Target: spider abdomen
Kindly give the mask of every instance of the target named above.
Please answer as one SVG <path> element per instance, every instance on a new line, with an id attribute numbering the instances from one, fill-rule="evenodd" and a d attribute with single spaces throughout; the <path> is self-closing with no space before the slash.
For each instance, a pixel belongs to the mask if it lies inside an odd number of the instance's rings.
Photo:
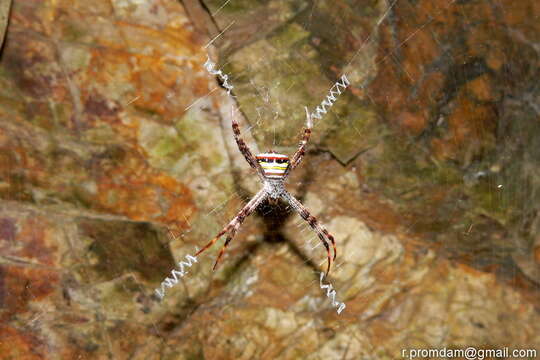
<path id="1" fill-rule="evenodd" d="M 262 169 L 266 178 L 273 179 L 283 179 L 285 175 L 287 169 L 289 165 L 289 157 L 286 155 L 274 153 L 264 153 L 256 155 L 256 158 Z"/>

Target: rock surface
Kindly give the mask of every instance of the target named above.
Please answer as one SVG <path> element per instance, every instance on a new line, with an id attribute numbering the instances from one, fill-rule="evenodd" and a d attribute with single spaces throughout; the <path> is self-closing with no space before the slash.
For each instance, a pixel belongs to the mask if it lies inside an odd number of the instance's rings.
<path id="1" fill-rule="evenodd" d="M 271 1 L 118 0 L 81 1 L 13 1 L 0 68 L 0 359 L 400 359 L 405 348 L 540 348 L 540 88 L 538 84 L 540 57 L 540 5 L 535 1 L 395 1 L 374 0 L 325 2 L 305 0 Z M 336 237 L 338 256 L 328 279 L 346 308 L 339 315 L 318 280 L 327 256 L 309 227 L 284 204 L 263 204 L 255 215 L 246 220 L 215 273 L 211 269 L 223 240 L 199 257 L 161 301 L 154 291 L 179 263 L 211 239 L 261 186 L 235 146 L 230 125 L 232 115 L 239 119 L 244 137 L 254 152 L 270 149 L 294 153 L 305 121 L 304 105 L 313 111 L 343 73 L 352 83 L 315 127 L 304 163 L 291 175 L 288 187 Z M 228 76 L 234 88 L 230 96 L 203 67 L 208 55 Z"/>

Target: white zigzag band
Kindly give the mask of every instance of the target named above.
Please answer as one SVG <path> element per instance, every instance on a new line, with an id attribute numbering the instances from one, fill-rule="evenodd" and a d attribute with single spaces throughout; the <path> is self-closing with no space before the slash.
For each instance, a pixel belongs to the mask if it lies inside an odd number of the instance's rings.
<path id="1" fill-rule="evenodd" d="M 160 299 L 164 299 L 166 288 L 171 288 L 178 283 L 180 278 L 187 274 L 188 272 L 184 270 L 184 266 L 190 267 L 197 262 L 196 257 L 190 255 L 186 255 L 185 260 L 186 258 L 187 262 L 182 261 L 178 262 L 179 270 L 173 269 L 171 272 L 172 277 L 167 277 L 161 284 L 160 289 L 155 289 L 155 292 Z"/>
<path id="2" fill-rule="evenodd" d="M 336 292 L 333 288 L 331 284 L 325 285 L 324 285 L 322 281 L 324 277 L 324 273 L 322 271 L 320 274 L 320 288 L 322 289 L 326 289 L 326 293 L 327 297 L 331 298 L 332 304 L 332 306 L 337 307 L 337 313 L 339 314 L 345 309 L 346 305 L 346 304 L 342 302 L 336 301 Z"/>

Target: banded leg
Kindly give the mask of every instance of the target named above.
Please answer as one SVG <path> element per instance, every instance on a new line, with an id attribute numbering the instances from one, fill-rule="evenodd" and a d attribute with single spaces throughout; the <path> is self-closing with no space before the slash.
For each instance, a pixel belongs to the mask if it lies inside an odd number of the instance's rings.
<path id="1" fill-rule="evenodd" d="M 250 166 L 257 171 L 259 176 L 264 179 L 264 173 L 261 167 L 241 136 L 239 125 L 234 115 L 234 108 L 231 111 L 232 124 L 232 128 L 235 140 L 240 151 Z"/>
<path id="2" fill-rule="evenodd" d="M 197 256 L 213 245 L 218 239 L 226 233 L 230 231 L 230 232 L 222 248 L 214 265 L 213 269 L 215 270 L 226 248 L 247 216 L 251 214 L 266 197 L 266 192 L 262 188 L 239 212 L 215 237 L 200 250 L 194 255 Z"/>
<path id="3" fill-rule="evenodd" d="M 297 150 L 292 157 L 290 164 L 285 175 L 286 177 L 289 172 L 295 169 L 300 163 L 305 153 L 305 150 L 310 137 L 312 131 L 313 123 L 311 116 L 308 111 L 307 107 L 305 107 L 306 115 L 306 127 L 304 131 L 302 139 Z"/>
<path id="4" fill-rule="evenodd" d="M 332 261 L 336 259 L 337 252 L 334 238 L 324 227 L 320 225 L 316 218 L 310 214 L 310 213 L 304 205 L 293 196 L 287 192 L 281 197 L 287 202 L 296 210 L 303 219 L 307 221 L 310 226 L 317 234 L 319 238 L 325 247 L 327 251 L 327 258 L 328 264 L 326 273 L 326 277 L 328 275 L 331 265 Z M 334 253 L 333 258 L 331 257 L 330 250 L 327 239 L 332 243 Z"/>
<path id="5" fill-rule="evenodd" d="M 243 218 L 239 218 L 237 222 L 230 231 L 217 257 L 213 267 L 213 271 L 215 271 L 227 247 L 236 234 L 237 231 L 240 227 L 243 221 L 249 214 L 248 214 Z"/>

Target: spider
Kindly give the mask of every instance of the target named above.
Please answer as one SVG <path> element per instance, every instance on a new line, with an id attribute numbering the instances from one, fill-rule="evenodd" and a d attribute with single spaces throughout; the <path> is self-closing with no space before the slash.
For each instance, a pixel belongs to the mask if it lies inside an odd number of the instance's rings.
<path id="1" fill-rule="evenodd" d="M 301 203 L 285 189 L 285 182 L 288 176 L 300 163 L 305 153 L 306 146 L 311 134 L 313 122 L 306 106 L 306 127 L 301 141 L 297 150 L 291 159 L 286 155 L 270 151 L 254 156 L 244 141 L 241 136 L 239 125 L 234 116 L 232 116 L 232 128 L 235 140 L 240 151 L 248 163 L 257 173 L 263 185 L 261 189 L 218 234 L 194 256 L 197 256 L 210 247 L 222 236 L 228 232 L 227 236 L 213 267 L 213 271 L 217 267 L 227 247 L 246 218 L 266 199 L 274 203 L 281 199 L 292 207 L 309 225 L 317 234 L 327 251 L 327 266 L 326 275 L 328 275 L 332 262 L 336 257 L 336 245 L 333 237 Z M 333 244 L 333 258 L 331 255 L 328 240 Z"/>

